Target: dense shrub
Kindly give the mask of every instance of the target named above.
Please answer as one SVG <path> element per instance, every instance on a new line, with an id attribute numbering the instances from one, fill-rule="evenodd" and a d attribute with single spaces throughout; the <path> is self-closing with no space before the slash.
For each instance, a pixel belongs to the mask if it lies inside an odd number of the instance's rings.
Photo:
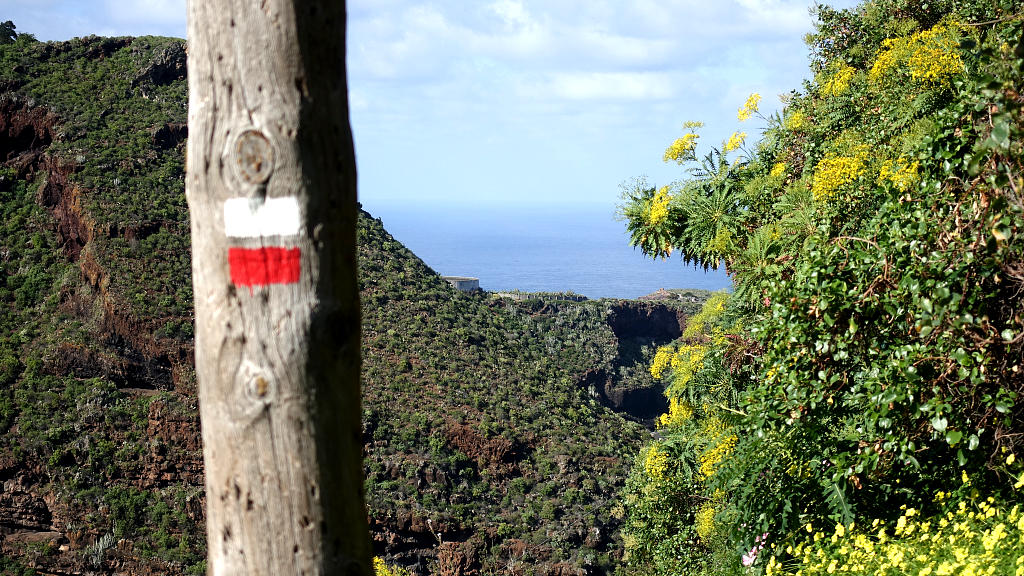
<path id="1" fill-rule="evenodd" d="M 703 158 L 680 186 L 658 190 L 645 184 L 627 191 L 624 208 L 635 244 L 654 256 L 678 249 L 684 260 L 705 266 L 727 265 L 737 287 L 730 300 L 740 319 L 717 323 L 725 337 L 703 345 L 683 340 L 676 350 L 700 348 L 699 357 L 725 359 L 712 381 L 739 394 L 737 403 L 722 402 L 721 418 L 737 437 L 717 466 L 687 497 L 712 504 L 681 522 L 679 535 L 713 521 L 726 527 L 733 566 L 760 572 L 771 558 L 773 569 L 812 572 L 812 560 L 793 552 L 813 549 L 834 559 L 842 543 L 816 541 L 802 526 L 857 526 L 897 522 L 900 509 L 920 511 L 926 523 L 946 512 L 934 506 L 930 495 L 956 490 L 964 473 L 1000 514 L 1010 514 L 1020 486 L 1005 483 L 1006 459 L 1021 451 L 1024 380 L 1024 306 L 1024 205 L 1022 201 L 1024 114 L 1024 24 L 1017 4 L 994 2 L 928 3 L 877 0 L 843 12 L 820 6 L 818 30 L 809 36 L 815 80 L 788 97 L 786 110 L 766 121 L 761 141 L 749 151 L 728 142 Z M 695 563 L 707 571 L 710 542 L 674 550 L 676 567 Z M 690 378 L 695 366 L 694 352 L 665 369 L 669 378 Z M 660 443 L 695 442 L 700 432 L 675 425 Z M 706 398 L 709 385 L 688 382 L 669 392 Z M 902 543 L 927 558 L 915 570 L 939 570 L 923 543 Z M 663 574 L 673 563 L 667 553 L 650 561 Z M 756 116 L 756 97 L 740 108 L 740 118 Z M 690 148 L 680 158 L 696 163 L 696 150 Z M 674 425 L 681 419 L 670 411 L 662 420 Z"/>

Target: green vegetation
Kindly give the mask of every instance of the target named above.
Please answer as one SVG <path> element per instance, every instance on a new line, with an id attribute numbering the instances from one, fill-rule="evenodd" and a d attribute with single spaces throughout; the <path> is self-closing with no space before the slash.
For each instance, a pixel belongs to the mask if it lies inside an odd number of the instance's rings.
<path id="1" fill-rule="evenodd" d="M 183 193 L 180 149 L 154 146 L 154 133 L 185 118 L 183 75 L 159 86 L 145 73 L 183 43 L 169 39 L 78 39 L 65 43 L 40 43 L 24 34 L 0 45 L 0 82 L 4 114 L 18 117 L 28 132 L 7 135 L 7 163 L 0 170 L 0 398 L 0 457 L 14 497 L 33 503 L 27 523 L 59 531 L 78 545 L 72 565 L 96 569 L 133 555 L 160 571 L 193 572 L 204 566 L 205 544 L 200 517 L 184 513 L 186 501 L 195 501 L 201 492 L 201 476 L 181 477 L 162 485 L 151 480 L 166 461 L 200 456 L 163 443 L 168 439 L 149 430 L 150 404 L 159 403 L 168 415 L 193 412 L 174 391 L 139 396 L 123 387 L 171 386 L 171 374 L 150 380 L 144 376 L 167 361 L 153 355 L 178 355 L 178 339 L 191 334 L 191 295 L 188 281 L 188 228 Z M 55 548 L 36 565 L 68 565 Z M 131 541 L 131 547 L 115 546 L 120 537 Z M 178 380 L 188 388 L 188 370 Z M 146 327 L 158 333 L 145 341 Z M 3 569 L 17 571 L 13 559 Z M 168 332 L 166 326 L 189 327 Z"/>
<path id="2" fill-rule="evenodd" d="M 192 313 L 188 225 L 182 174 L 186 96 L 183 42 L 165 38 L 85 38 L 46 44 L 19 35 L 14 43 L 0 43 L 0 113 L 16 117 L 31 130 L 11 137 L 0 175 L 0 472 L 26 515 L 14 531 L 57 531 L 67 544 L 44 551 L 4 547 L 2 570 L 16 573 L 34 561 L 41 571 L 197 574 L 205 572 L 202 469 L 192 356 Z M 623 553 L 614 502 L 625 481 L 628 460 L 648 435 L 642 425 L 607 408 L 604 385 L 631 391 L 659 386 L 646 369 L 663 337 L 636 332 L 618 337 L 609 322 L 622 303 L 611 301 L 572 302 L 571 294 L 552 294 L 518 300 L 455 291 L 385 231 L 381 223 L 363 213 L 359 225 L 363 320 L 367 496 L 378 555 L 392 573 L 438 572 L 458 566 L 487 573 L 513 568 L 517 573 L 610 573 Z M 663 306 L 669 315 L 699 307 L 702 294 Z"/>
<path id="3" fill-rule="evenodd" d="M 89 256 L 103 262 L 108 276 L 119 278 L 111 286 L 119 300 L 129 304 L 136 318 L 158 318 L 179 327 L 191 317 L 191 285 L 179 273 L 189 268 L 189 229 L 183 182 L 184 164 L 182 152 L 171 140 L 161 139 L 160 134 L 186 122 L 187 87 L 184 82 L 184 42 L 175 39 L 150 37 L 133 39 L 88 37 L 61 43 L 21 42 L 0 46 L 0 85 L 11 86 L 19 97 L 44 106 L 62 119 L 58 137 L 50 147 L 50 154 L 59 159 L 62 170 L 73 173 L 71 179 L 80 194 L 76 225 L 89 247 Z M 191 335 L 176 330 L 169 336 L 186 337 Z"/>
<path id="4" fill-rule="evenodd" d="M 7 576 L 36 576 L 38 573 L 34 570 L 25 566 L 17 560 L 3 556 L 0 556 L 0 575 Z"/>
<path id="5" fill-rule="evenodd" d="M 564 562 L 606 572 L 612 568 L 615 546 L 608 528 L 618 523 L 610 514 L 627 468 L 621 457 L 639 447 L 644 429 L 615 416 L 577 384 L 577 376 L 598 365 L 612 370 L 617 354 L 616 340 L 605 321 L 607 302 L 519 301 L 477 293 L 457 292 L 388 234 L 378 221 L 364 217 L 359 233 L 364 313 L 364 422 L 369 445 L 367 487 L 371 518 L 403 517 L 413 524 L 430 520 L 432 528 L 408 545 L 423 548 L 466 537 L 459 534 L 489 534 L 494 544 L 477 543 L 483 566 L 504 566 L 510 561 L 523 561 L 521 549 L 513 559 L 509 540 L 524 541 L 527 565 Z"/>
<path id="6" fill-rule="evenodd" d="M 759 98 L 748 99 L 739 116 L 765 122 L 761 141 L 749 148 L 743 131 L 698 159 L 698 122 L 664 156 L 693 169 L 683 184 L 657 189 L 638 181 L 623 206 L 635 244 L 654 256 L 677 251 L 699 267 L 729 266 L 737 291 L 675 304 L 700 308 L 677 343 L 616 334 L 609 324 L 616 302 L 573 302 L 554 294 L 522 300 L 456 292 L 365 214 L 359 228 L 363 317 L 367 494 L 381 568 L 395 573 L 453 570 L 608 573 L 626 549 L 625 573 L 827 573 L 844 568 L 863 573 L 967 573 L 966 557 L 999 571 L 1021 570 L 1020 467 L 1024 268 L 1021 147 L 1024 23 L 1013 3 L 879 0 L 847 12 L 820 8 L 818 31 L 809 38 L 815 80 L 790 96 L 780 116 L 759 117 Z M 7 487 L 27 504 L 26 526 L 55 529 L 71 543 L 66 551 L 44 546 L 5 551 L 0 570 L 27 574 L 29 561 L 81 571 L 119 566 L 170 574 L 204 572 L 201 469 L 194 389 L 188 224 L 182 182 L 185 94 L 182 42 L 163 38 L 82 39 L 48 44 L 17 34 L 0 27 L 0 83 L 4 113 L 30 115 L 36 131 L 8 156 L 0 174 L 0 461 Z M 623 456 L 638 451 L 647 431 L 608 409 L 583 375 L 596 372 L 632 390 L 664 381 L 669 407 L 629 475 Z"/>
<path id="7" fill-rule="evenodd" d="M 784 112 L 766 119 L 758 113 L 759 97 L 753 95 L 739 111 L 740 121 L 758 117 L 765 124 L 760 142 L 745 148 L 743 132 L 698 158 L 699 123 L 687 123 L 687 133 L 669 147 L 665 158 L 691 167 L 686 181 L 660 190 L 639 180 L 627 191 L 623 208 L 634 243 L 653 257 L 679 251 L 686 262 L 705 267 L 728 266 L 737 287 L 733 295 L 707 303 L 704 326 L 659 352 L 650 370 L 667 381 L 671 409 L 661 420 L 660 438 L 641 453 L 625 492 L 626 543 L 631 569 L 641 573 L 931 574 L 1021 573 L 1020 498 L 1024 337 L 1024 277 L 1022 136 L 1024 132 L 1024 17 L 1018 3 L 982 0 L 969 2 L 874 0 L 843 12 L 819 6 L 817 31 L 809 36 L 814 80 L 786 96 Z"/>
<path id="8" fill-rule="evenodd" d="M 8 20 L 0 23 L 0 44 L 12 44 L 20 41 L 20 43 L 28 43 L 36 41 L 34 35 L 23 33 L 18 33 L 16 30 L 16 26 L 13 21 Z"/>

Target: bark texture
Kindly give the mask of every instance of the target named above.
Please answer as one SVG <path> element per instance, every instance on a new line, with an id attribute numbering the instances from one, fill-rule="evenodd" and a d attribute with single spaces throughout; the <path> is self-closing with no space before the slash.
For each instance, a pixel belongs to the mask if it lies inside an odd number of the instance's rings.
<path id="1" fill-rule="evenodd" d="M 190 209 L 196 318 L 196 352 L 208 509 L 209 573 L 214 575 L 371 574 L 370 548 L 362 494 L 359 307 L 355 252 L 356 176 L 345 80 L 345 3 L 328 0 L 189 0 L 188 9 L 189 136 L 186 193 Z M 224 202 L 239 198 L 248 198 L 254 214 L 273 219 L 274 215 L 258 211 L 268 198 L 296 198 L 299 212 L 298 229 L 291 235 L 270 227 L 273 235 L 226 236 Z M 268 246 L 300 254 L 297 277 L 251 267 L 274 266 L 274 262 L 245 263 L 251 282 L 240 281 L 229 255 L 231 248 L 261 255 Z"/>

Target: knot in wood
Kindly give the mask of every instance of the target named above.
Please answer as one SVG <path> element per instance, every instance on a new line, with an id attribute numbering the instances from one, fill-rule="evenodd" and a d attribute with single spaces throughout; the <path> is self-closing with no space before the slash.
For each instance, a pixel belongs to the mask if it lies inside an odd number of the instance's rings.
<path id="1" fill-rule="evenodd" d="M 249 129 L 240 134 L 235 145 L 235 161 L 240 177 L 247 183 L 257 185 L 265 183 L 270 177 L 274 169 L 274 150 L 268 138 L 259 130 Z"/>
<path id="2" fill-rule="evenodd" d="M 264 377 L 260 376 L 255 379 L 255 390 L 257 397 L 261 398 L 265 398 L 269 391 L 269 383 Z"/>
<path id="3" fill-rule="evenodd" d="M 246 392 L 250 399 L 257 402 L 271 402 L 273 394 L 272 382 L 270 377 L 264 373 L 260 373 L 250 378 L 246 384 Z"/>
<path id="4" fill-rule="evenodd" d="M 238 381 L 241 388 L 241 393 L 250 407 L 265 406 L 273 402 L 276 393 L 273 376 L 269 371 L 248 360 L 242 363 L 238 376 Z"/>

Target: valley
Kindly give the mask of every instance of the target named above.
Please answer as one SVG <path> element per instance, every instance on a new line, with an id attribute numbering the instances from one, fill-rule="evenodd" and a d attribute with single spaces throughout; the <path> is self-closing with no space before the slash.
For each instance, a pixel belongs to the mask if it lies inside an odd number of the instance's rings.
<path id="1" fill-rule="evenodd" d="M 183 190 L 186 96 L 183 42 L 172 38 L 86 38 L 46 44 L 25 39 L 0 47 L 0 198 L 2 202 L 0 316 L 0 572 L 18 574 L 202 574 L 205 570 L 204 491 L 195 376 L 187 210 Z M 529 297 L 515 301 L 482 292 L 459 293 L 387 232 L 382 222 L 363 212 L 359 227 L 359 257 L 363 323 L 363 411 L 367 499 L 376 555 L 417 574 L 598 574 L 611 572 L 623 553 L 616 499 L 652 419 L 665 409 L 665 398 L 646 368 L 658 347 L 678 337 L 706 294 L 684 301 L 574 301 Z"/>

